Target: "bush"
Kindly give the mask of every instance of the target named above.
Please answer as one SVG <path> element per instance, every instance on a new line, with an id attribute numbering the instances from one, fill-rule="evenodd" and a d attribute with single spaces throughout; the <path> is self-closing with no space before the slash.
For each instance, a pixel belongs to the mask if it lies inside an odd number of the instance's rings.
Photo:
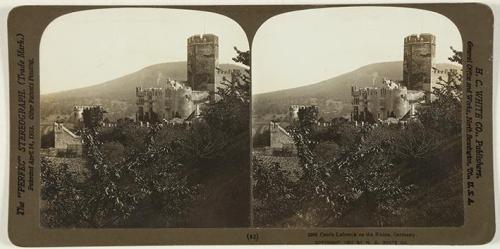
<path id="1" fill-rule="evenodd" d="M 260 226 L 272 225 L 293 215 L 299 205 L 296 193 L 297 184 L 292 181 L 293 177 L 290 173 L 280 167 L 279 163 L 273 163 L 271 167 L 266 167 L 261 160 L 254 157 L 253 162 L 253 194 L 254 200 L 257 200 L 254 206 L 254 224 Z"/>

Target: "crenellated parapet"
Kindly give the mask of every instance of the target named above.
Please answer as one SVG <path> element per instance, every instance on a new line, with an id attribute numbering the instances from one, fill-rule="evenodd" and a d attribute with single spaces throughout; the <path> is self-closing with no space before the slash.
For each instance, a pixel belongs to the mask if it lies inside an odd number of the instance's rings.
<path id="1" fill-rule="evenodd" d="M 196 35 L 190 36 L 187 41 L 188 45 L 189 46 L 198 44 L 211 43 L 218 43 L 218 38 L 216 35 L 212 34 L 198 34 Z"/>
<path id="2" fill-rule="evenodd" d="M 434 43 L 434 45 L 436 41 L 436 37 L 432 34 L 428 33 L 422 33 L 420 34 L 413 34 L 408 36 L 404 38 L 404 42 L 405 44 L 416 43 Z"/>

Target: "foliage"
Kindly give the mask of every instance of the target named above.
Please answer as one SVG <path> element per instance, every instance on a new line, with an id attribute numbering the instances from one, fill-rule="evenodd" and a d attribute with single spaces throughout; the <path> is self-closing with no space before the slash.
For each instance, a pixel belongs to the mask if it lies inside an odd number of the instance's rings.
<path id="1" fill-rule="evenodd" d="M 60 172 L 55 178 L 64 183 L 53 186 L 49 184 L 43 191 L 49 204 L 46 213 L 54 214 L 48 222 L 49 227 L 107 227 L 126 226 L 128 221 L 141 213 L 140 208 L 148 207 L 156 211 L 157 218 L 165 221 L 167 226 L 175 223 L 182 215 L 193 196 L 196 186 L 189 186 L 186 178 L 182 173 L 182 165 L 177 158 L 171 156 L 172 148 L 179 146 L 175 141 L 166 146 L 159 145 L 155 138 L 159 128 L 155 127 L 151 129 L 147 137 L 145 147 L 133 154 L 128 155 L 120 161 L 107 161 L 102 151 L 102 144 L 99 128 L 89 129 L 83 129 L 82 134 L 85 145 L 86 170 L 81 182 L 75 177 L 65 171 Z M 54 183 L 50 178 L 52 174 L 50 168 L 57 168 L 53 165 L 45 165 L 45 172 L 49 173 L 42 176 L 47 183 Z M 65 212 L 69 215 L 58 215 Z M 57 196 L 65 196 L 64 200 Z M 52 191 L 55 187 L 59 191 Z M 58 192 L 55 196 L 52 192 Z M 64 165 L 61 170 L 65 169 Z"/>
<path id="2" fill-rule="evenodd" d="M 270 131 L 269 129 L 265 129 L 262 133 L 256 133 L 253 137 L 253 147 L 255 148 L 269 146 L 270 144 Z"/>
<path id="3" fill-rule="evenodd" d="M 210 103 L 204 111 L 203 113 L 203 117 L 211 128 L 223 131 L 230 135 L 238 134 L 244 132 L 248 132 L 250 112 L 250 95 L 251 81 L 250 70 L 249 68 L 244 71 L 246 72 L 237 71 L 233 72 L 231 79 L 224 78 L 222 84 L 223 86 L 218 88 L 214 102 Z M 250 68 L 250 51 L 243 52 L 235 48 L 237 55 L 233 60 Z"/>
<path id="4" fill-rule="evenodd" d="M 311 221 L 315 225 L 321 226 L 330 225 L 352 225 L 357 223 L 346 215 L 350 213 L 357 213 L 352 217 L 365 216 L 364 225 L 382 226 L 385 222 L 385 218 L 400 212 L 400 204 L 405 201 L 405 197 L 413 186 L 402 184 L 394 169 L 395 165 L 392 162 L 390 140 L 380 140 L 369 142 L 371 134 L 378 128 L 371 128 L 359 131 L 366 134 L 361 135 L 364 143 L 344 148 L 327 162 L 317 161 L 317 156 L 305 146 L 298 146 L 302 172 L 301 185 L 304 189 L 303 198 L 303 203 L 310 203 L 306 207 L 306 213 L 313 213 L 316 219 Z M 293 133 L 297 145 L 310 143 L 300 133 Z M 359 203 L 365 203 L 360 207 Z"/>
<path id="5" fill-rule="evenodd" d="M 314 136 L 317 141 L 330 141 L 334 142 L 340 146 L 344 146 L 348 147 L 359 141 L 359 137 L 356 135 L 360 134 L 360 127 L 354 126 L 351 124 L 349 120 L 341 117 L 342 118 L 334 118 L 330 121 L 330 125 L 328 126 L 326 130 L 318 130 Z"/>
<path id="6" fill-rule="evenodd" d="M 40 164 L 42 181 L 41 184 L 41 199 L 45 207 L 41 213 L 41 221 L 42 225 L 49 227 L 72 226 L 78 223 L 81 217 L 79 213 L 75 214 L 74 211 L 79 209 L 83 203 L 80 200 L 80 184 L 76 174 L 70 171 L 68 165 L 64 163 L 60 164 L 56 167 L 48 160 L 42 156 Z"/>
<path id="7" fill-rule="evenodd" d="M 252 166 L 253 170 L 253 197 L 260 201 L 254 205 L 254 223 L 263 226 L 267 224 L 272 225 L 294 214 L 296 206 L 299 205 L 297 196 L 294 194 L 299 186 L 292 180 L 292 174 L 281 168 L 279 163 L 273 163 L 269 168 L 260 160 L 254 157 Z"/>
<path id="8" fill-rule="evenodd" d="M 460 133 L 461 129 L 462 90 L 462 74 L 453 71 L 448 74 L 448 78 L 446 79 L 439 77 L 436 87 L 433 87 L 432 96 L 433 94 L 433 100 L 428 107 L 422 109 L 418 116 L 421 121 L 426 127 L 451 135 Z M 453 55 L 449 58 L 451 62 L 456 62 L 462 65 L 463 56 L 462 52 L 452 49 Z"/>
<path id="9" fill-rule="evenodd" d="M 141 127 L 128 118 L 119 119 L 116 127 L 101 127 L 105 111 L 100 107 L 85 108 L 83 115 L 85 124 L 78 133 L 83 138 L 85 168 L 81 174 L 70 171 L 67 164 L 53 162 L 42 156 L 42 198 L 45 204 L 42 211 L 42 223 L 49 227 L 107 228 L 112 227 L 175 227 L 188 226 L 190 221 L 200 225 L 201 221 L 191 221 L 193 213 L 200 212 L 203 219 L 209 212 L 218 212 L 232 218 L 223 223 L 234 226 L 236 217 L 239 225 L 247 222 L 247 211 L 241 207 L 240 196 L 246 199 L 248 189 L 241 177 L 248 179 L 249 162 L 245 156 L 249 154 L 248 147 L 250 80 L 249 69 L 244 73 L 235 73 L 230 81 L 225 80 L 226 87 L 219 89 L 217 101 L 208 105 L 206 109 L 205 122 L 195 122 L 189 125 L 156 124 L 150 127 Z M 242 52 L 236 49 L 238 55 L 234 60 L 250 66 L 249 52 Z M 239 210 L 228 210 L 234 207 L 239 207 Z"/>
<path id="10" fill-rule="evenodd" d="M 463 224 L 463 209 L 461 209 L 461 146 L 459 137 L 461 124 L 460 118 L 462 99 L 461 78 L 459 74 L 452 73 L 447 81 L 441 79 L 433 92 L 433 101 L 420 111 L 417 121 L 396 125 L 374 122 L 359 126 L 343 118 L 334 118 L 326 128 L 315 125 L 317 117 L 314 111 L 303 110 L 299 115 L 299 122 L 288 129 L 295 142 L 299 163 L 300 173 L 296 181 L 290 181 L 290 177 L 279 164 L 266 165 L 253 161 L 259 172 L 254 172 L 254 193 L 255 203 L 259 204 L 255 214 L 257 226 L 266 226 L 277 225 L 294 218 L 300 226 L 395 226 L 452 225 Z M 450 61 L 461 62 L 462 53 L 454 50 Z M 458 211 L 442 216 L 442 211 L 449 209 L 457 209 Z M 275 223 L 268 224 L 263 217 Z M 421 199 L 427 199 L 427 203 L 422 203 Z M 281 207 L 281 211 L 274 210 Z"/>
<path id="11" fill-rule="evenodd" d="M 428 162 L 437 156 L 436 154 L 442 146 L 445 139 L 442 134 L 433 130 L 426 129 L 420 123 L 411 123 L 402 130 L 397 132 L 401 133 L 396 135 L 393 147 L 396 158 L 402 161 L 408 162 L 409 166 L 420 166 L 422 167 L 429 166 Z"/>
<path id="12" fill-rule="evenodd" d="M 55 146 L 54 135 L 55 137 L 54 131 L 53 129 L 48 132 L 44 134 L 41 135 L 41 148 L 48 148 L 53 147 Z"/>

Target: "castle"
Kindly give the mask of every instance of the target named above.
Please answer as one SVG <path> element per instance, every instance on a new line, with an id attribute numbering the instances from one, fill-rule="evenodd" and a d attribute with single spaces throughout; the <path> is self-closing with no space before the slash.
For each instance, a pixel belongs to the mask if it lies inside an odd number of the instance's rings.
<path id="1" fill-rule="evenodd" d="M 183 82 L 162 78 L 160 75 L 157 80 L 157 87 L 148 88 L 136 87 L 137 106 L 136 121 L 141 122 L 160 122 L 164 121 L 183 122 L 194 120 L 200 116 L 202 106 L 208 102 L 216 100 L 215 94 L 219 87 L 224 87 L 221 83 L 225 78 L 230 80 L 236 71 L 224 71 L 219 68 L 219 45 L 218 36 L 211 34 L 193 35 L 187 39 L 187 81 Z"/>
<path id="2" fill-rule="evenodd" d="M 352 85 L 351 92 L 353 99 L 352 103 L 353 109 L 351 116 L 351 120 L 360 121 L 374 122 L 377 120 L 385 120 L 392 118 L 400 120 L 407 115 L 414 116 L 414 104 L 418 102 L 423 96 L 423 92 L 416 90 L 410 90 L 398 83 L 390 80 L 383 80 L 383 87 L 373 87 L 359 88 Z"/>
<path id="3" fill-rule="evenodd" d="M 415 116 L 415 109 L 416 105 L 428 103 L 432 100 L 432 94 L 433 88 L 438 86 L 436 83 L 440 77 L 446 78 L 453 73 L 457 73 L 455 69 L 445 70 L 438 70 L 434 66 L 436 39 L 434 35 L 428 33 L 418 34 L 414 34 L 404 38 L 403 81 L 399 82 L 384 79 L 382 87 L 371 87 L 359 88 L 356 86 L 351 87 L 352 105 L 351 121 L 372 122 L 379 120 L 387 120 L 392 118 L 396 121 L 401 121 Z"/>
<path id="4" fill-rule="evenodd" d="M 136 120 L 146 122 L 158 122 L 164 120 L 170 120 L 177 119 L 181 121 L 185 120 L 192 115 L 198 116 L 200 105 L 208 101 L 210 93 L 209 91 L 198 91 L 191 88 L 180 82 L 169 79 L 162 79 L 160 76 L 157 80 L 162 87 L 148 88 L 137 87 L 136 90 L 137 103 L 138 109 L 136 115 Z"/>

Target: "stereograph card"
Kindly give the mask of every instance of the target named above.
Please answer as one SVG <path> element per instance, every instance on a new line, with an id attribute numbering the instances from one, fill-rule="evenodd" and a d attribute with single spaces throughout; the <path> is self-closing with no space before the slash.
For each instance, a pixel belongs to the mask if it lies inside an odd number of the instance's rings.
<path id="1" fill-rule="evenodd" d="M 8 22 L 10 101 L 10 166 L 9 237 L 14 244 L 22 246 L 209 244 L 484 244 L 491 240 L 495 232 L 492 146 L 493 14 L 488 6 L 477 3 L 437 3 L 427 4 L 326 5 L 110 6 L 20 6 L 10 11 Z"/>

